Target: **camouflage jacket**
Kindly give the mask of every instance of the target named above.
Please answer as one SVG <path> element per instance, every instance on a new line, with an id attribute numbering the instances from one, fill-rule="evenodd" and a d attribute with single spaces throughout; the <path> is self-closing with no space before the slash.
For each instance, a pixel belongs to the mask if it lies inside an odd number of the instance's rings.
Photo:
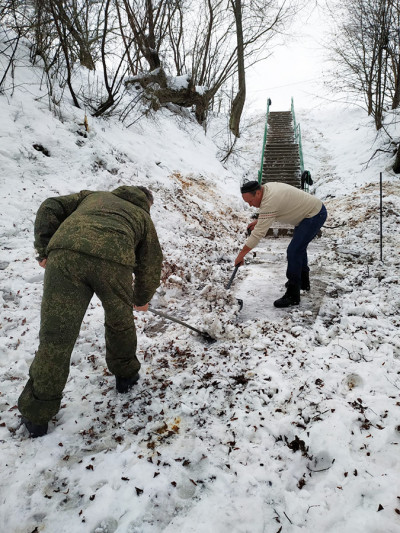
<path id="1" fill-rule="evenodd" d="M 50 198 L 44 201 L 37 212 L 35 223 L 35 247 L 40 259 L 47 257 L 51 250 L 64 249 L 76 251 L 132 267 L 135 277 L 134 301 L 137 306 L 149 302 L 160 282 L 162 254 L 155 228 L 149 214 L 150 210 L 146 196 L 141 190 L 133 186 L 122 186 L 110 192 L 96 192 L 85 190 L 75 194 Z"/>

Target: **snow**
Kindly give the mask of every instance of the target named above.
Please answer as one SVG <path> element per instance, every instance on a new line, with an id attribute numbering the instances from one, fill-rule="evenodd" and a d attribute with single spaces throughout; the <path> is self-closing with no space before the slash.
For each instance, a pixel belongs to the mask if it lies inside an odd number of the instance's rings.
<path id="1" fill-rule="evenodd" d="M 171 77 L 168 79 L 169 87 L 174 88 L 172 89 L 178 90 L 187 89 L 189 85 L 190 77 L 190 76 L 186 74 L 179 76 Z"/>
<path id="2" fill-rule="evenodd" d="M 89 118 L 89 133 L 83 127 L 84 112 L 64 104 L 59 118 L 50 113 L 40 83 L 40 70 L 21 66 L 21 58 L 16 74 L 14 94 L 0 95 L 1 120 L 0 185 L 2 202 L 0 269 L 1 284 L 0 375 L 0 523 L 3 532 L 169 533 L 176 530 L 186 533 L 260 533 L 264 532 L 393 533 L 400 531 L 400 397 L 399 180 L 388 171 L 390 156 L 381 152 L 366 166 L 379 144 L 370 119 L 359 109 L 304 101 L 295 112 L 302 129 L 305 163 L 315 182 L 313 190 L 326 203 L 329 216 L 321 237 L 310 244 L 311 288 L 296 309 L 276 310 L 271 302 L 283 292 L 287 238 L 265 239 L 239 271 L 229 291 L 225 289 L 251 213 L 239 196 L 239 182 L 245 173 L 257 175 L 265 116 L 250 116 L 232 160 L 224 167 L 216 157 L 224 142 L 224 128 L 216 117 L 207 131 L 164 110 L 125 129 L 118 121 Z M 162 283 L 151 305 L 213 335 L 218 341 L 211 345 L 189 330 L 148 313 L 135 312 L 142 379 L 128 395 L 118 395 L 105 363 L 103 311 L 96 297 L 89 306 L 73 355 L 62 407 L 44 438 L 30 439 L 21 423 L 16 405 L 37 346 L 43 271 L 34 259 L 33 226 L 36 210 L 46 197 L 88 189 L 111 190 L 122 184 L 148 185 L 156 194 L 152 214 L 165 255 Z M 379 173 L 383 172 L 383 262 L 380 258 L 379 223 Z M 51 156 L 32 147 L 41 144 Z M 244 308 L 240 312 L 237 298 L 244 299 Z"/>

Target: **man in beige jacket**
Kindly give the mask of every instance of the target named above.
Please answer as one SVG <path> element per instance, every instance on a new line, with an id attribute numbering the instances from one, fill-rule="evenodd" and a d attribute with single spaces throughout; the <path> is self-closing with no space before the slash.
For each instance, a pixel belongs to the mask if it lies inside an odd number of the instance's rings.
<path id="1" fill-rule="evenodd" d="M 241 191 L 243 200 L 251 206 L 259 208 L 258 219 L 250 224 L 248 228 L 251 233 L 235 261 L 235 266 L 244 264 L 244 258 L 250 250 L 257 246 L 261 238 L 263 238 L 274 221 L 281 221 L 295 226 L 293 236 L 287 250 L 287 290 L 283 297 L 274 302 L 275 307 L 287 307 L 300 304 L 300 290 L 310 290 L 308 261 L 307 254 L 307 246 L 317 234 L 327 218 L 327 210 L 321 201 L 312 195 L 294 187 L 283 183 L 271 182 L 262 186 L 256 181 L 250 181 L 243 184 Z"/>

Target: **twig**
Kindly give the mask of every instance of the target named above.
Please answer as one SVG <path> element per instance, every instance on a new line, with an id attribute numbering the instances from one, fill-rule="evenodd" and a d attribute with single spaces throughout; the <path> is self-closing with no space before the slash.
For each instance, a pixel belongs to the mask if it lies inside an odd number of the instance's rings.
<path id="1" fill-rule="evenodd" d="M 11 67 L 13 71 L 14 59 L 17 50 L 20 38 L 20 36 L 18 35 L 15 46 L 10 57 L 8 65 L 4 72 L 4 74 L 1 80 L 0 81 L 0 93 L 4 92 L 3 91 L 3 85 L 5 82 L 8 72 Z"/>
<path id="2" fill-rule="evenodd" d="M 369 164 L 373 158 L 374 158 L 377 153 L 378 152 L 391 153 L 392 155 L 392 150 L 386 150 L 378 148 L 379 149 L 376 149 L 374 153 L 366 163 L 362 163 L 364 166 L 365 164 L 365 169 L 368 168 Z"/>
<path id="3" fill-rule="evenodd" d="M 316 414 L 317 415 L 313 416 L 312 420 L 314 420 L 318 417 L 321 416 L 326 413 L 330 411 L 330 409 L 328 409 L 324 411 Z"/>
<path id="4" fill-rule="evenodd" d="M 391 382 L 387 376 L 385 376 L 387 380 L 388 382 L 389 380 L 389 383 L 399 390 L 400 390 L 400 387 L 399 387 L 394 383 Z"/>

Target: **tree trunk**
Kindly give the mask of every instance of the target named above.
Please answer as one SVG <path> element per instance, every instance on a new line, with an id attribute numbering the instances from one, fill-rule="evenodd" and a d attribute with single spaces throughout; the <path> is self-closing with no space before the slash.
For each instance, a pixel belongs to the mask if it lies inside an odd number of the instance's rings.
<path id="1" fill-rule="evenodd" d="M 95 70 L 95 65 L 90 48 L 89 42 L 85 39 L 85 33 L 82 29 L 77 13 L 71 13 L 75 16 L 71 20 L 71 14 L 65 10 L 64 2 L 60 0 L 52 0 L 49 2 L 53 15 L 58 17 L 58 20 L 61 22 L 62 26 L 66 28 L 73 38 L 79 50 L 79 60 L 81 65 L 89 70 Z M 70 8 L 74 10 L 74 5 Z"/>
<path id="2" fill-rule="evenodd" d="M 168 86 L 166 73 L 161 66 L 159 69 L 142 76 L 134 76 L 124 82 L 126 86 L 134 85 L 139 86 L 144 90 L 145 99 L 149 102 L 154 110 L 158 110 L 163 105 L 171 103 L 184 107 L 195 107 L 195 115 L 198 122 L 202 125 L 206 119 L 206 115 L 211 101 L 215 93 L 212 91 L 207 91 L 201 94 L 196 91 L 193 85 L 193 80 L 189 78 L 187 87 L 178 89 Z"/>
<path id="3" fill-rule="evenodd" d="M 392 102 L 392 109 L 397 109 L 400 105 L 400 58 L 397 58 L 397 62 L 393 61 L 395 64 L 393 68 L 392 69 L 394 73 L 394 92 Z"/>
<path id="4" fill-rule="evenodd" d="M 245 102 L 246 96 L 245 70 L 244 59 L 243 29 L 242 24 L 242 7 L 241 0 L 231 0 L 232 8 L 234 12 L 236 25 L 237 43 L 237 55 L 238 77 L 238 92 L 232 103 L 229 127 L 235 137 L 240 137 L 240 121 Z"/>
<path id="5" fill-rule="evenodd" d="M 393 167 L 393 170 L 395 174 L 400 174 L 400 143 L 397 149 L 395 160 Z"/>
<path id="6" fill-rule="evenodd" d="M 135 45 L 149 64 L 150 71 L 153 71 L 161 67 L 161 62 L 158 50 L 160 46 L 160 43 L 155 33 L 155 25 L 152 0 L 145 0 L 146 18 L 141 22 L 135 13 L 134 6 L 130 4 L 129 0 L 123 0 L 123 2 L 127 16 L 129 25 L 133 33 Z"/>
<path id="7" fill-rule="evenodd" d="M 81 46 L 81 43 L 78 44 L 80 45 L 79 52 L 79 59 L 81 66 L 85 67 L 89 70 L 95 70 L 95 65 L 93 59 L 93 58 L 90 52 L 85 46 Z"/>

